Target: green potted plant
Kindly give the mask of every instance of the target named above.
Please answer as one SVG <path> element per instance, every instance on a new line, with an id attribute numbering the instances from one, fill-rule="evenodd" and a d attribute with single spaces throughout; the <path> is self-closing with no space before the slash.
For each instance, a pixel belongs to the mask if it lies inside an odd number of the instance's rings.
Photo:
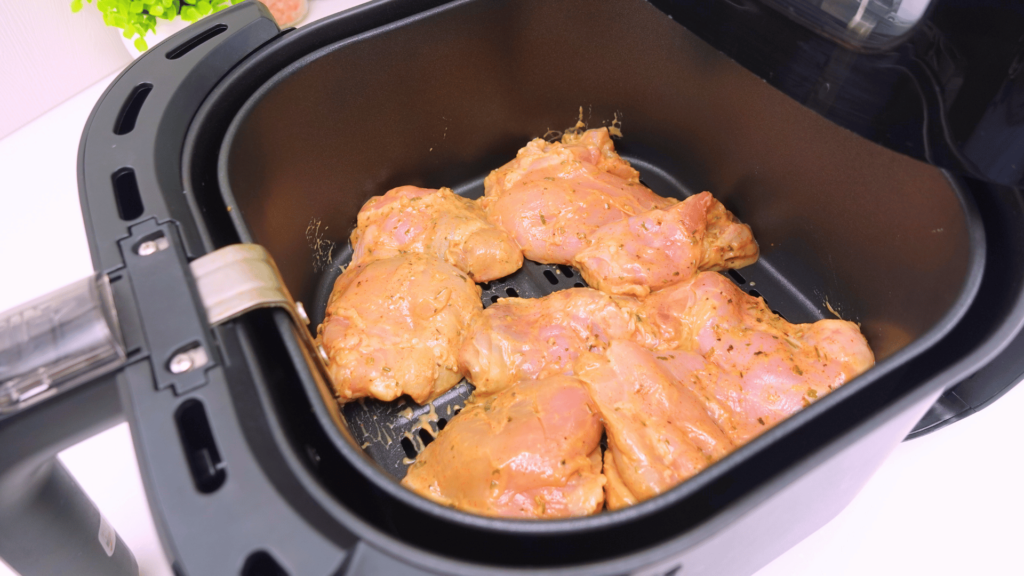
<path id="1" fill-rule="evenodd" d="M 145 38 L 147 34 L 153 34 L 159 40 L 204 17 L 238 3 L 243 0 L 94 0 L 84 0 L 84 2 L 95 5 L 107 25 L 120 29 L 130 51 L 145 52 L 149 46 Z M 267 5 L 281 26 L 290 26 L 305 16 L 307 9 L 307 0 L 260 0 Z M 78 13 L 83 7 L 83 0 L 71 0 L 71 10 Z"/>

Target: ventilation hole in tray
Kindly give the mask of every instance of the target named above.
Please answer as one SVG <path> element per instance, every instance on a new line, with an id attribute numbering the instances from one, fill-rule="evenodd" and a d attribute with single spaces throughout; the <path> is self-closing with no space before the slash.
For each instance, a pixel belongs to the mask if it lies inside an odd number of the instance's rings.
<path id="1" fill-rule="evenodd" d="M 497 303 L 499 299 L 499 296 L 495 295 L 492 295 L 490 298 L 491 303 Z"/>
<path id="2" fill-rule="evenodd" d="M 772 310 L 773 313 L 778 316 L 784 320 L 786 320 L 785 316 L 777 310 Z"/>
<path id="3" fill-rule="evenodd" d="M 512 287 L 508 287 L 505 291 L 508 296 L 511 297 L 517 297 L 519 296 L 516 290 Z"/>
<path id="4" fill-rule="evenodd" d="M 551 285 L 558 285 L 559 281 L 555 274 L 550 269 L 546 269 L 543 273 L 545 277 Z"/>
<path id="5" fill-rule="evenodd" d="M 758 297 L 762 297 L 760 293 L 755 289 L 752 289 L 748 291 L 749 295 L 756 298 Z"/>
<path id="6" fill-rule="evenodd" d="M 564 265 L 558 265 L 557 267 L 566 278 L 574 278 L 575 274 L 572 268 L 568 266 Z"/>
<path id="7" fill-rule="evenodd" d="M 124 103 L 115 123 L 114 130 L 114 134 L 119 135 L 129 134 L 135 127 L 138 116 L 147 97 L 153 87 L 151 83 L 141 83 L 134 88 Z"/>
<path id="8" fill-rule="evenodd" d="M 579 282 L 575 282 L 577 283 L 574 283 L 574 287 L 580 288 L 584 288 L 585 287 L 583 283 Z"/>
<path id="9" fill-rule="evenodd" d="M 411 459 L 415 458 L 417 454 L 412 442 L 408 437 L 403 437 L 400 442 L 402 448 L 408 458 Z"/>
<path id="10" fill-rule="evenodd" d="M 423 443 L 424 447 L 430 444 L 434 440 L 434 436 L 428 431 L 425 429 L 421 428 L 418 430 L 418 434 Z"/>
<path id="11" fill-rule="evenodd" d="M 481 289 L 486 291 L 491 289 L 491 285 L 490 282 L 482 282 L 481 284 L 480 282 Z"/>
<path id="12" fill-rule="evenodd" d="M 736 283 L 742 285 L 746 283 L 745 278 L 741 274 L 734 270 L 731 269 L 726 272 Z"/>
<path id="13" fill-rule="evenodd" d="M 457 415 L 462 411 L 463 407 L 461 406 L 457 406 L 452 410 L 453 416 L 456 415 Z"/>
<path id="14" fill-rule="evenodd" d="M 443 430 L 446 426 L 448 421 L 444 418 L 440 418 L 437 422 L 438 430 Z"/>
<path id="15" fill-rule="evenodd" d="M 258 550 L 249 555 L 244 564 L 241 572 L 241 576 L 288 576 L 288 574 L 270 554 L 262 550 Z"/>
<path id="16" fill-rule="evenodd" d="M 200 33 L 179 45 L 166 54 L 166 59 L 173 60 L 180 58 L 209 40 L 227 30 L 228 26 L 224 24 L 219 24 Z"/>

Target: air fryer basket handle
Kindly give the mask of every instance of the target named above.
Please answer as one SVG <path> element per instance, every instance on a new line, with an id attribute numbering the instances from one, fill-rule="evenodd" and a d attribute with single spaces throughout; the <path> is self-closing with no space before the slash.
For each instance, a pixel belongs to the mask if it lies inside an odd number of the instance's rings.
<path id="1" fill-rule="evenodd" d="M 78 160 L 80 198 L 96 276 L 90 277 L 0 316 L 0 557 L 23 574 L 69 574 L 119 576 L 138 575 L 136 559 L 56 457 L 60 451 L 125 420 L 126 412 L 122 390 L 130 373 L 156 374 L 149 388 L 165 397 L 173 393 L 155 387 L 175 387 L 175 393 L 203 383 L 203 371 L 177 371 L 167 363 L 176 359 L 175 339 L 187 333 L 187 340 L 209 348 L 208 327 L 197 308 L 187 260 L 205 252 L 202 236 L 192 218 L 190 200 L 182 194 L 180 153 L 187 128 L 198 106 L 221 77 L 248 54 L 280 33 L 265 5 L 249 1 L 209 17 L 147 52 L 113 82 L 92 112 L 82 136 Z M 171 321 L 152 321 L 162 311 Z"/>
<path id="2" fill-rule="evenodd" d="M 125 351 L 109 281 L 105 275 L 96 275 L 81 280 L 8 311 L 0 314 L 0 418 L 120 366 L 125 360 Z"/>
<path id="3" fill-rule="evenodd" d="M 0 315 L 0 557 L 23 574 L 69 574 L 127 576 L 138 574 L 138 567 L 132 554 L 57 458 L 57 452 L 124 419 L 114 373 L 125 362 L 125 350 L 111 285 L 105 274 L 87 277 Z"/>
<path id="4" fill-rule="evenodd" d="M 123 419 L 112 372 L 125 364 L 125 349 L 108 276 L 95 274 L 0 314 L 0 557 L 25 575 L 65 573 L 126 576 L 139 573 L 135 559 L 71 475 L 55 457 L 60 450 Z"/>

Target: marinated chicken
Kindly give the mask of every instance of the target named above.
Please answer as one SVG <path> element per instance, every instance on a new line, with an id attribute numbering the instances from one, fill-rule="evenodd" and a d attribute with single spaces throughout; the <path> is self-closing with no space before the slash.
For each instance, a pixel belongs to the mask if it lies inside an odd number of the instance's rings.
<path id="1" fill-rule="evenodd" d="M 465 273 L 476 282 L 484 282 L 507 276 L 522 266 L 523 258 L 518 246 L 504 230 L 491 224 L 477 203 L 457 195 L 447 188 L 435 190 L 404 186 L 389 191 L 384 195 L 371 198 L 362 208 L 357 217 L 357 227 L 350 236 L 353 249 L 352 262 L 357 264 L 407 253 L 420 253 L 432 255 L 449 263 Z"/>
<path id="2" fill-rule="evenodd" d="M 612 339 L 639 338 L 636 313 L 638 302 L 632 298 L 612 296 L 587 288 L 572 288 L 534 299 L 502 299 L 475 317 L 468 329 L 459 354 L 459 367 L 476 388 L 477 394 L 490 394 L 501 390 L 523 379 L 542 378 L 556 374 L 572 374 L 573 364 L 580 353 L 587 350 L 603 350 Z"/>
<path id="3" fill-rule="evenodd" d="M 694 352 L 678 350 L 651 353 L 664 368 L 669 371 L 678 382 L 700 398 L 708 414 L 738 447 L 767 429 L 768 423 L 785 417 L 774 413 L 766 398 L 752 391 L 765 392 L 764 382 L 747 382 L 739 376 L 721 368 Z"/>
<path id="4" fill-rule="evenodd" d="M 701 399 L 678 381 L 666 367 L 662 366 L 651 352 L 632 342 L 614 340 L 604 354 L 583 353 L 578 360 L 575 369 L 598 408 L 607 433 L 608 447 L 604 458 L 608 509 L 615 509 L 653 497 L 672 488 L 730 452 L 735 445 L 709 415 Z"/>
<path id="5" fill-rule="evenodd" d="M 573 377 L 555 376 L 544 380 L 524 381 L 480 403 L 470 404 L 418 455 L 402 482 L 404 486 L 438 503 L 482 515 L 524 518 L 559 518 L 592 514 L 601 510 L 604 503 L 600 442 L 602 431 L 596 408 L 580 382 Z"/>
<path id="6" fill-rule="evenodd" d="M 422 404 L 449 389 L 461 380 L 457 365 L 457 356 L 465 328 L 472 315 L 482 310 L 480 288 L 455 267 L 431 255 L 407 254 L 351 267 L 338 278 L 328 302 L 325 319 L 318 331 L 318 338 L 328 356 L 328 367 L 337 397 L 343 402 L 367 396 L 389 401 L 405 394 Z"/>
<path id="7" fill-rule="evenodd" d="M 707 396 L 726 406 L 750 425 L 752 419 L 766 429 L 870 368 L 874 363 L 874 356 L 856 324 L 847 321 L 827 319 L 808 324 L 791 324 L 768 309 L 763 300 L 746 294 L 721 274 L 705 271 L 690 281 L 653 294 L 644 302 L 638 312 L 648 328 L 646 346 L 669 353 L 659 355 L 675 361 L 673 371 L 684 381 L 688 372 L 706 370 L 692 357 L 672 358 L 672 350 L 692 351 L 713 365 L 732 375 L 705 379 L 695 389 L 705 387 Z M 745 441 L 751 434 L 738 431 L 737 441 Z"/>
<path id="8" fill-rule="evenodd" d="M 449 189 L 396 188 L 364 204 L 352 235 L 353 263 L 336 281 L 317 337 L 328 355 L 328 366 L 339 402 L 370 396 L 390 402 L 405 394 L 422 405 L 456 385 L 464 374 L 476 388 L 473 399 L 419 454 L 401 484 L 440 504 L 481 515 L 522 518 L 565 518 L 624 508 L 668 491 L 758 435 L 873 366 L 874 357 L 856 324 L 836 319 L 793 325 L 770 310 L 763 299 L 747 295 L 718 271 L 750 265 L 760 254 L 751 230 L 706 191 L 680 202 L 658 196 L 640 182 L 638 172 L 616 153 L 607 128 L 566 133 L 559 143 L 533 139 L 510 162 L 487 175 L 484 196 L 478 203 L 458 196 Z M 484 311 L 477 284 L 505 277 L 521 267 L 525 257 L 541 263 L 575 265 L 592 288 L 565 289 L 537 299 L 503 298 Z M 607 451 L 600 448 L 602 433 L 607 433 Z"/>
<path id="9" fill-rule="evenodd" d="M 567 133 L 560 142 L 550 143 L 542 139 L 535 139 L 519 150 L 516 159 L 490 173 L 485 180 L 485 197 L 480 201 L 490 221 L 507 231 L 522 250 L 525 257 L 540 263 L 571 264 L 574 256 L 590 244 L 593 235 L 600 227 L 655 208 L 663 209 L 675 204 L 676 200 L 660 197 L 639 182 L 639 173 L 616 153 L 607 129 L 600 128 L 578 133 Z"/>
<path id="10" fill-rule="evenodd" d="M 708 192 L 703 192 L 665 209 L 654 209 L 626 219 L 606 224 L 593 233 L 593 243 L 576 254 L 574 262 L 590 286 L 608 293 L 646 297 L 649 293 L 691 279 L 698 271 L 721 270 L 749 265 L 758 259 L 758 247 L 748 226 L 741 223 Z"/>

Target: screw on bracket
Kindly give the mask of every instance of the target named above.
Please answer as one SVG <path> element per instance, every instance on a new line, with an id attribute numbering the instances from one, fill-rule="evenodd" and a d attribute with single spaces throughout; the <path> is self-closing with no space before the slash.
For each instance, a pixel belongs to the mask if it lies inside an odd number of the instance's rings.
<path id="1" fill-rule="evenodd" d="M 197 346 L 190 349 L 175 354 L 171 359 L 168 365 L 169 371 L 174 374 L 181 374 L 203 366 L 208 363 L 209 359 L 207 354 L 202 346 Z"/>
<path id="2" fill-rule="evenodd" d="M 142 242 L 137 247 L 136 252 L 141 256 L 149 256 L 165 249 L 169 247 L 169 243 L 166 237 L 162 235 L 156 238 Z"/>

